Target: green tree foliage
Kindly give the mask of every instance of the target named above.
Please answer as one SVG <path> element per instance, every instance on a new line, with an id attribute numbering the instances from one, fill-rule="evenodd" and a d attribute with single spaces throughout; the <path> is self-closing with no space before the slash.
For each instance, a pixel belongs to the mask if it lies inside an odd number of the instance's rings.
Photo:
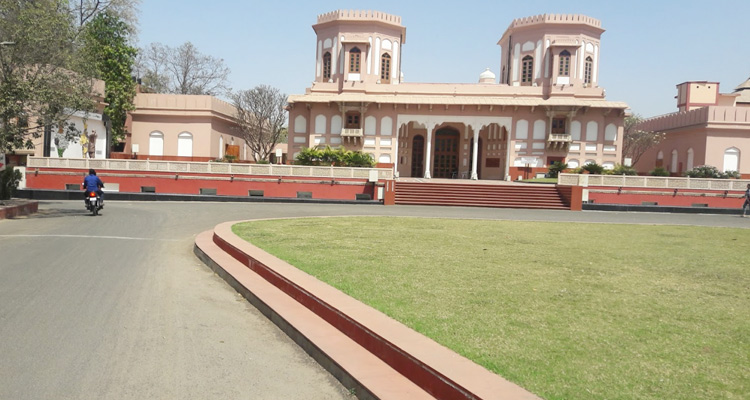
<path id="1" fill-rule="evenodd" d="M 632 167 L 623 165 L 622 164 L 618 164 L 612 169 L 611 174 L 614 175 L 637 175 L 637 171 Z"/>
<path id="2" fill-rule="evenodd" d="M 324 148 L 315 147 L 311 148 L 303 148 L 299 153 L 295 159 L 296 164 L 301 165 L 324 166 L 365 167 L 370 168 L 376 165 L 375 161 L 369 154 L 358 151 L 350 151 L 338 146 L 336 150 L 328 146 Z"/>
<path id="3" fill-rule="evenodd" d="M 22 178 L 21 172 L 17 170 L 12 167 L 8 167 L 0 171 L 0 200 L 8 200 L 12 197 L 13 193 L 17 188 Z"/>
<path id="4" fill-rule="evenodd" d="M 33 139 L 41 136 L 46 127 L 56 126 L 65 128 L 65 133 L 70 136 L 77 135 L 74 126 L 65 123 L 75 111 L 92 111 L 95 105 L 92 99 L 93 81 L 84 71 L 77 32 L 67 2 L 62 0 L 0 0 L 0 42 L 5 42 L 0 47 L 0 149 L 9 152 L 16 148 L 33 148 Z"/>
<path id="5" fill-rule="evenodd" d="M 603 166 L 600 165 L 594 162 L 586 164 L 582 166 L 582 170 L 586 171 L 590 174 L 593 174 L 598 175 L 602 174 L 604 170 Z"/>
<path id="6" fill-rule="evenodd" d="M 647 173 L 651 176 L 669 176 L 671 175 L 669 171 L 662 167 L 657 167 Z"/>
<path id="7" fill-rule="evenodd" d="M 128 25 L 116 15 L 107 11 L 105 11 L 96 15 L 84 28 L 84 38 L 86 46 L 86 53 L 93 69 L 93 74 L 106 83 L 105 96 L 105 101 L 107 105 L 103 112 L 111 120 L 112 143 L 124 140 L 125 136 L 125 123 L 128 111 L 135 110 L 133 102 L 136 85 L 131 76 L 134 65 L 137 49 L 129 44 L 131 31 Z"/>
<path id="8" fill-rule="evenodd" d="M 569 164 L 558 161 L 554 161 L 548 168 L 548 173 L 550 178 L 557 178 L 561 172 L 566 171 L 564 170 L 568 169 L 568 165 Z"/>

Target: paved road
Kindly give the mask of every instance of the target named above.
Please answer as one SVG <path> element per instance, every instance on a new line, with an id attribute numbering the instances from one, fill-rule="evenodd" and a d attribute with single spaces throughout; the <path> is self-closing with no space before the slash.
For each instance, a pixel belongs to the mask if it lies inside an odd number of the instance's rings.
<path id="1" fill-rule="evenodd" d="M 750 219 L 718 215 L 704 215 L 542 211 L 463 208 L 268 204 L 264 203 L 157 203 L 109 202 L 101 217 L 89 217 L 80 202 L 40 202 L 40 213 L 32 217 L 0 221 L 0 399 L 204 399 L 208 398 L 297 399 L 325 399 L 348 398 L 348 392 L 273 325 L 195 258 L 191 251 L 195 235 L 223 221 L 273 217 L 321 215 L 411 215 L 418 216 L 612 223 L 678 224 L 750 228 Z"/>

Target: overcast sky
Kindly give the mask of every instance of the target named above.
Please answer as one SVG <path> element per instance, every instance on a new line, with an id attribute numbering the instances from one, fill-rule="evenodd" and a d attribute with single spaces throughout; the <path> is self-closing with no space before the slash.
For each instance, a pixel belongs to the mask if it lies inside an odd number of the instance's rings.
<path id="1" fill-rule="evenodd" d="M 331 0 L 274 2 L 270 1 L 141 0 L 138 42 L 141 47 L 157 41 L 174 47 L 190 40 L 202 53 L 223 59 L 231 70 L 230 83 L 235 90 L 248 89 L 260 84 L 275 86 L 287 94 L 302 94 L 314 78 L 316 37 L 311 27 L 319 14 L 340 9 L 375 10 L 401 16 L 407 31 L 403 52 L 402 68 L 407 82 L 474 83 L 486 67 L 499 76 L 500 50 L 496 43 L 513 19 L 548 13 L 583 14 L 600 20 L 605 31 L 602 37 L 599 82 L 606 90 L 608 100 L 627 102 L 634 113 L 647 117 L 675 112 L 676 84 L 690 80 L 719 81 L 721 92 L 728 93 L 750 76 L 750 0 L 678 1 L 671 0 L 631 1 L 477 1 L 473 0 L 451 1 L 335 1 Z"/>

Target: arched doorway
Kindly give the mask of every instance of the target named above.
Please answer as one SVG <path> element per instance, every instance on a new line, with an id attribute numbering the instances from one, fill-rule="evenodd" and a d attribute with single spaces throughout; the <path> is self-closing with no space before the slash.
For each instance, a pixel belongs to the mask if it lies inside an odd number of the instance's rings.
<path id="1" fill-rule="evenodd" d="M 443 128 L 436 131 L 433 171 L 433 178 L 452 178 L 453 174 L 458 172 L 458 152 L 459 132 L 452 128 Z"/>
<path id="2" fill-rule="evenodd" d="M 423 176 L 424 172 L 424 137 L 421 135 L 416 135 L 413 139 L 412 146 L 411 169 L 411 177 L 419 177 Z"/>

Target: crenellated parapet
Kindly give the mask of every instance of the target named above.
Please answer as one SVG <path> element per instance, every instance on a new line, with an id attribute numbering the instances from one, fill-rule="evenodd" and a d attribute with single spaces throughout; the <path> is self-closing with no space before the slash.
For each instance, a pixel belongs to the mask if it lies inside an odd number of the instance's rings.
<path id="1" fill-rule="evenodd" d="M 577 14 L 543 14 L 529 17 L 520 18 L 513 20 L 509 26 L 509 29 L 538 24 L 583 24 L 598 28 L 601 28 L 601 22 L 597 19 L 588 16 Z"/>
<path id="2" fill-rule="evenodd" d="M 750 125 L 750 108 L 719 106 L 710 106 L 692 110 L 658 116 L 642 121 L 637 125 L 637 129 L 648 131 L 665 131 L 694 126 L 705 126 L 709 124 L 728 124 L 734 126 L 746 126 Z"/>
<path id="3" fill-rule="evenodd" d="M 337 10 L 327 13 L 318 15 L 317 22 L 319 24 L 335 21 L 376 21 L 401 26 L 401 18 L 402 17 L 377 11 L 367 10 Z"/>

